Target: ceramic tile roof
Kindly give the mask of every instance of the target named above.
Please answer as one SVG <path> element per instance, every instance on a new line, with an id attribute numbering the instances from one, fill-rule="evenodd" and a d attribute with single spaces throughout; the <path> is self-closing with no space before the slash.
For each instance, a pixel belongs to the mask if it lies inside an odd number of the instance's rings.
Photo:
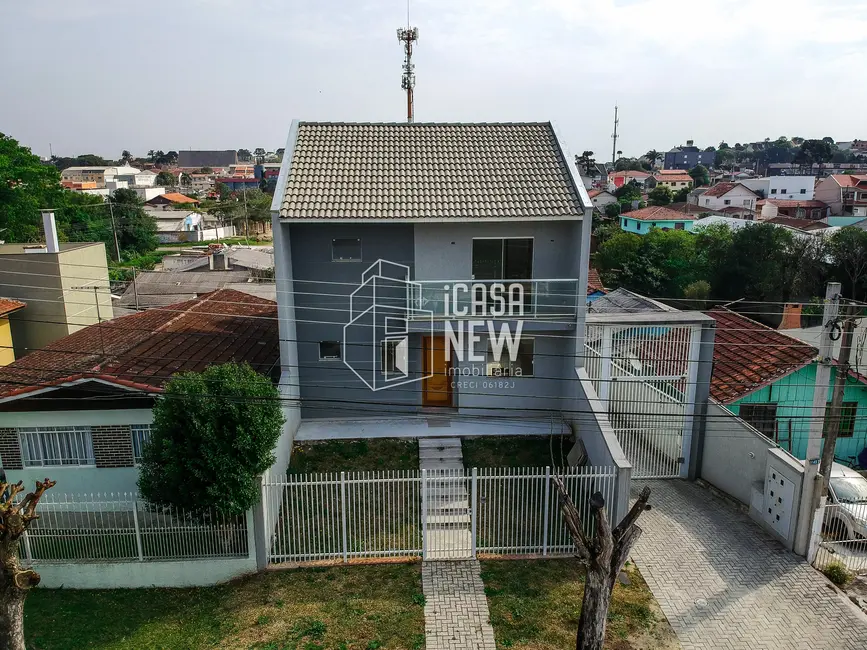
<path id="1" fill-rule="evenodd" d="M 3 317 L 22 308 L 26 307 L 26 303 L 13 299 L 0 297 L 0 317 Z"/>
<path id="2" fill-rule="evenodd" d="M 622 214 L 623 217 L 647 221 L 683 221 L 690 220 L 690 215 L 661 206 L 651 206 L 644 208 L 632 211 Z"/>
<path id="3" fill-rule="evenodd" d="M 199 203 L 199 200 L 177 193 L 166 193 L 159 196 L 163 199 L 168 200 L 174 203 L 181 203 L 185 204 L 190 203 L 190 204 Z"/>
<path id="4" fill-rule="evenodd" d="M 764 386 L 768 385 L 812 362 L 818 353 L 817 349 L 782 333 L 725 308 L 717 308 L 706 313 L 717 321 L 713 356 L 714 362 L 711 386 L 711 397 L 724 404 L 729 404 Z"/>
<path id="5" fill-rule="evenodd" d="M 713 197 L 720 197 L 727 193 L 736 187 L 739 183 L 727 182 L 723 182 L 715 185 L 708 189 L 704 194 L 704 196 Z"/>
<path id="6" fill-rule="evenodd" d="M 580 217 L 583 213 L 576 189 L 550 123 L 472 124 L 366 124 L 301 122 L 299 128 L 280 214 L 284 219 L 442 219 L 564 217 Z"/>
<path id="7" fill-rule="evenodd" d="M 801 207 L 806 208 L 827 208 L 828 206 L 825 202 L 818 200 L 800 200 L 778 199 L 764 199 L 757 201 L 757 208 L 769 203 L 770 204 L 780 207 L 795 208 Z"/>
<path id="8" fill-rule="evenodd" d="M 602 280 L 597 269 L 591 267 L 588 272 L 587 289 L 588 294 L 605 290 Z"/>
<path id="9" fill-rule="evenodd" d="M 159 392 L 169 376 L 182 371 L 199 371 L 214 363 L 222 363 L 232 360 L 248 362 L 257 371 L 267 375 L 279 360 L 277 306 L 275 302 L 224 288 L 191 300 L 118 318 L 77 331 L 0 369 L 0 397 L 9 397 L 79 379 L 98 379 L 151 392 Z"/>
<path id="10" fill-rule="evenodd" d="M 651 176 L 651 174 L 647 172 L 643 172 L 635 170 L 626 170 L 622 171 L 612 172 L 611 175 L 617 177 L 622 177 L 640 179 L 645 179 Z"/>
<path id="11" fill-rule="evenodd" d="M 831 176 L 841 187 L 854 187 L 862 183 L 867 182 L 867 175 L 841 174 L 836 174 Z"/>

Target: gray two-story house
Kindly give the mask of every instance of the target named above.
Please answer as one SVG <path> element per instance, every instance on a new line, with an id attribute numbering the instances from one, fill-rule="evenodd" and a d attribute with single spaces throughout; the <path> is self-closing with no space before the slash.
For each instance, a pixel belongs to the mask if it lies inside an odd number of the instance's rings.
<path id="1" fill-rule="evenodd" d="M 574 395 L 578 349 L 582 351 L 592 204 L 570 163 L 571 157 L 550 123 L 516 123 L 398 124 L 292 122 L 272 208 L 284 399 L 297 406 L 301 426 L 328 426 L 339 419 L 382 418 L 445 413 L 459 420 L 482 422 L 516 421 L 530 433 L 533 423 L 560 422 L 560 414 Z"/>

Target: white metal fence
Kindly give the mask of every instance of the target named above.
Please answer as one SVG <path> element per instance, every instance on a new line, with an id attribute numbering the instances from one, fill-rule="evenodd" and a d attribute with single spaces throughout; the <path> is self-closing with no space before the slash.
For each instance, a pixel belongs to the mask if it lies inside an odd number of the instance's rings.
<path id="1" fill-rule="evenodd" d="M 42 497 L 38 509 L 39 518 L 32 523 L 24 537 L 21 551 L 26 561 L 36 563 L 72 562 L 155 561 L 191 559 L 248 557 L 249 552 L 248 531 L 251 519 L 248 515 L 230 517 L 214 512 L 195 515 L 180 509 L 154 506 L 141 499 L 134 493 L 55 494 L 48 492 Z"/>
<path id="2" fill-rule="evenodd" d="M 554 555 L 574 553 L 572 543 L 560 512 L 556 491 L 551 484 L 551 474 L 561 475 L 590 532 L 592 528 L 588 496 L 599 490 L 605 498 L 609 517 L 614 515 L 616 469 L 605 467 L 580 467 L 576 468 L 509 468 L 458 470 L 352 472 L 295 475 L 263 481 L 263 499 L 277 497 L 281 504 L 279 518 L 269 545 L 269 562 L 349 561 L 353 559 L 421 556 L 427 559 L 461 559 L 484 555 Z"/>
<path id="3" fill-rule="evenodd" d="M 597 394 L 607 409 L 610 421 L 625 454 L 633 467 L 633 478 L 679 477 L 685 473 L 685 456 L 692 425 L 701 329 L 697 325 L 641 324 L 618 324 L 614 325 L 588 325 L 585 342 L 585 367 Z"/>
<path id="4" fill-rule="evenodd" d="M 823 507 L 821 537 L 814 562 L 814 566 L 821 570 L 834 562 L 839 562 L 846 566 L 849 571 L 860 573 L 867 573 L 867 522 L 867 503 L 829 503 Z"/>

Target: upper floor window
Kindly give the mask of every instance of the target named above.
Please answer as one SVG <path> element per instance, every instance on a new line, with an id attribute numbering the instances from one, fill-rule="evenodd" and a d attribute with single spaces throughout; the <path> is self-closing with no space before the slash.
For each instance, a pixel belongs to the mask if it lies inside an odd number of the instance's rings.
<path id="1" fill-rule="evenodd" d="M 347 262 L 356 262 L 362 260 L 362 244 L 361 239 L 355 238 L 340 238 L 338 239 L 332 239 L 332 261 Z"/>
<path id="2" fill-rule="evenodd" d="M 751 201 L 750 199 L 746 199 L 743 201 L 743 205 L 748 207 L 751 205 Z"/>
<path id="3" fill-rule="evenodd" d="M 140 464 L 143 459 L 143 449 L 150 439 L 151 425 L 147 424 L 135 424 L 130 426 L 131 432 L 134 460 L 135 464 Z"/>
<path id="4" fill-rule="evenodd" d="M 781 192 L 782 194 L 786 194 L 788 193 L 787 189 L 783 188 L 782 190 L 781 188 Z"/>
<path id="5" fill-rule="evenodd" d="M 506 239 L 502 238 L 474 238 L 472 252 L 472 280 L 502 280 L 528 279 L 532 278 L 533 258 L 533 238 Z"/>
<path id="6" fill-rule="evenodd" d="M 778 189 L 774 188 L 770 190 L 771 195 L 772 194 L 777 194 L 777 190 Z"/>
<path id="7" fill-rule="evenodd" d="M 18 430 L 22 456 L 24 466 L 95 465 L 92 441 L 91 429 L 87 426 L 60 426 L 58 427 L 44 427 L 22 428 Z"/>
<path id="8" fill-rule="evenodd" d="M 513 355 L 505 341 L 501 349 L 499 358 L 496 357 L 490 339 L 488 343 L 486 365 L 486 375 L 494 377 L 532 377 L 534 361 L 534 339 L 522 336 L 516 346 Z"/>
<path id="9" fill-rule="evenodd" d="M 341 345 L 339 341 L 319 341 L 319 356 L 320 360 L 332 360 L 341 358 Z"/>
<path id="10" fill-rule="evenodd" d="M 724 199 L 724 205 L 729 205 L 731 204 L 731 200 L 726 199 L 725 201 Z"/>
<path id="11" fill-rule="evenodd" d="M 806 194 L 807 192 L 808 191 L 804 188 L 801 188 L 800 190 L 800 194 Z"/>
<path id="12" fill-rule="evenodd" d="M 705 199 L 705 204 L 708 205 L 710 204 L 710 199 Z"/>

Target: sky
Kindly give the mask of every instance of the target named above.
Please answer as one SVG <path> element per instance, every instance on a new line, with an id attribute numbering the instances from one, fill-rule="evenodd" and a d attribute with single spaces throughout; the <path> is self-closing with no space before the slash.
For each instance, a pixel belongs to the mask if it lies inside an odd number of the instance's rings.
<path id="1" fill-rule="evenodd" d="M 867 139 L 867 12 L 858 0 L 412 0 L 410 20 L 420 31 L 413 59 L 416 67 L 416 121 L 553 121 L 569 152 L 595 151 L 599 161 L 611 158 L 614 105 L 620 106 L 619 150 L 636 157 L 651 149 L 667 150 L 690 139 L 703 147 L 789 136 Z M 6 0 L 0 25 L 0 129 L 40 155 L 68 156 L 90 152 L 116 159 L 124 148 L 139 156 L 151 150 L 266 148 L 269 152 L 285 145 L 291 119 L 334 121 L 405 121 L 405 96 L 400 87 L 403 53 L 395 31 L 407 21 L 406 0 L 154 0 L 129 4 L 112 0 Z"/>

